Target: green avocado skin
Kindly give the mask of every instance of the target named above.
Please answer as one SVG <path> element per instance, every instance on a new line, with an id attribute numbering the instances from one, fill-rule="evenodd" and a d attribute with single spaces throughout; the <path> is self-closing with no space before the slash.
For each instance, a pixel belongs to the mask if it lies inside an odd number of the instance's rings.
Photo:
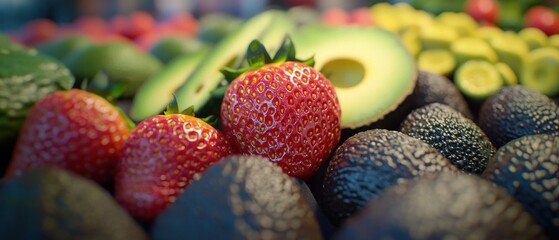
<path id="1" fill-rule="evenodd" d="M 499 148 L 510 141 L 523 136 L 538 134 L 547 134 L 559 136 L 559 107 L 548 97 L 535 90 L 519 85 L 511 85 L 503 88 L 498 92 L 489 98 L 482 104 L 479 115 L 478 124 L 487 135 L 496 147 Z"/>
<path id="2" fill-rule="evenodd" d="M 343 142 L 338 148 L 330 161 L 324 177 L 322 192 L 323 198 L 323 209 L 332 223 L 337 226 L 342 225 L 345 220 L 362 209 L 366 202 L 382 195 L 385 189 L 401 181 L 415 177 L 419 175 L 443 171 L 449 171 L 454 172 L 458 171 L 445 157 L 426 143 L 397 131 L 381 129 L 374 129 L 361 132 L 354 135 Z"/>
<path id="3" fill-rule="evenodd" d="M 456 174 L 444 173 L 423 175 L 411 180 L 400 183 L 386 190 L 384 194 L 377 199 L 368 202 L 363 210 L 348 220 L 344 226 L 337 232 L 336 240 L 387 239 L 506 239 L 514 240 L 537 239 L 547 239 L 542 229 L 527 211 L 512 197 L 503 189 L 475 175 L 460 173 Z"/>
<path id="4" fill-rule="evenodd" d="M 557 194 L 559 190 L 559 137 L 545 134 L 537 134 L 522 137 L 511 141 L 499 149 L 482 176 L 504 188 L 521 203 L 534 217 L 547 233 L 550 239 L 559 239 L 559 199 Z"/>
<path id="5" fill-rule="evenodd" d="M 113 198 L 108 192 L 92 181 L 78 176 L 59 168 L 47 167 L 32 169 L 20 177 L 9 179 L 3 179 L 0 186 L 0 236 L 4 239 L 134 239 L 142 240 L 149 239 L 144 231 Z"/>
<path id="6" fill-rule="evenodd" d="M 489 138 L 486 135 L 475 123 L 450 107 L 446 105 L 438 103 L 433 103 L 411 112 L 402 123 L 400 131 L 412 137 L 419 139 L 433 147 L 452 162 L 456 167 L 465 172 L 477 174 L 481 174 L 485 169 L 488 161 L 494 154 L 496 150 Z"/>
<path id="7" fill-rule="evenodd" d="M 266 157 L 233 155 L 224 158 L 206 170 L 198 180 L 193 181 L 171 206 L 164 211 L 156 220 L 152 228 L 151 238 L 155 240 L 170 239 L 315 239 L 322 239 L 321 232 L 314 214 L 297 183 Z"/>

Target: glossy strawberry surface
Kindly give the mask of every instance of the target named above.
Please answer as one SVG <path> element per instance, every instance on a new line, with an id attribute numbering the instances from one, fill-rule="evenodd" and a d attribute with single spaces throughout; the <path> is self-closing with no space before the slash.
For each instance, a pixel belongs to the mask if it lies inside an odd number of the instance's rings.
<path id="1" fill-rule="evenodd" d="M 115 194 L 117 201 L 138 219 L 150 221 L 157 216 L 183 192 L 186 187 L 212 164 L 232 153 L 232 148 L 221 132 L 199 119 L 191 116 L 179 114 L 153 116 L 141 122 L 133 131 L 123 147 L 115 178 Z"/>
<path id="2" fill-rule="evenodd" d="M 17 176 L 34 167 L 52 165 L 64 168 L 102 184 L 109 184 L 112 180 L 119 152 L 130 131 L 124 118 L 114 106 L 102 97 L 83 90 L 74 89 L 72 90 L 55 92 L 38 101 L 30 111 L 20 132 L 13 156 L 5 176 Z"/>
<path id="3" fill-rule="evenodd" d="M 248 71 L 237 77 L 230 85 L 225 93 L 221 108 L 221 117 L 223 132 L 239 153 L 265 156 L 280 166 L 289 175 L 305 179 L 311 176 L 318 167 L 329 155 L 340 139 L 341 129 L 340 123 L 341 111 L 337 96 L 334 87 L 322 74 L 312 67 L 296 62 L 286 62 L 265 65 L 257 69 Z"/>

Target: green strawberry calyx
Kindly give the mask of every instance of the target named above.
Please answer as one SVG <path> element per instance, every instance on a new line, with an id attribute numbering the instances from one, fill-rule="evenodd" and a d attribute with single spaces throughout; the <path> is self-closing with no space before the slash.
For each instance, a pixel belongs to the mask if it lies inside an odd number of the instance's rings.
<path id="1" fill-rule="evenodd" d="M 175 95 L 173 93 L 173 97 L 170 103 L 166 106 L 166 110 L 164 111 L 164 115 L 180 114 L 195 117 L 195 111 L 194 106 L 191 105 L 191 106 L 187 108 L 182 111 L 179 111 L 179 109 L 177 99 Z M 217 125 L 217 119 L 214 115 L 210 115 L 210 116 L 203 118 L 199 118 L 203 121 L 214 127 Z"/>
<path id="2" fill-rule="evenodd" d="M 226 67 L 221 70 L 226 79 L 229 83 L 231 82 L 240 75 L 245 72 L 259 68 L 267 64 L 288 62 L 289 61 L 299 62 L 312 67 L 314 64 L 314 57 L 302 60 L 296 58 L 296 53 L 294 45 L 290 37 L 286 36 L 283 41 L 280 47 L 272 59 L 269 54 L 265 47 L 261 42 L 257 40 L 253 40 L 248 46 L 246 55 L 248 66 L 238 69 L 234 69 Z"/>

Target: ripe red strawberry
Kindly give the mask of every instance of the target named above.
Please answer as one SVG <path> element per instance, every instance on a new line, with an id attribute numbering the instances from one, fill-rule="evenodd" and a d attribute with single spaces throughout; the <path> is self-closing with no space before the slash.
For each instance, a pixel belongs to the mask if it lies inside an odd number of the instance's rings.
<path id="1" fill-rule="evenodd" d="M 249 70 L 238 75 L 231 83 L 225 92 L 220 115 L 224 133 L 239 153 L 265 156 L 280 166 L 287 174 L 304 179 L 309 178 L 319 166 L 330 154 L 340 139 L 341 131 L 340 121 L 341 111 L 337 96 L 333 85 L 317 70 L 306 64 L 294 61 L 294 49 L 288 39 L 277 53 L 273 60 L 268 56 L 263 46 L 256 41 L 252 42 L 248 51 Z"/>
<path id="2" fill-rule="evenodd" d="M 232 154 L 232 148 L 221 132 L 199 118 L 183 114 L 169 113 L 165 115 L 157 115 L 144 120 L 133 130 L 123 147 L 117 167 L 117 172 L 115 178 L 115 193 L 117 201 L 135 217 L 148 222 L 152 220 L 157 216 L 182 193 L 192 180 L 197 178 L 205 169 L 225 156 Z"/>
<path id="3" fill-rule="evenodd" d="M 98 95 L 80 89 L 73 89 L 66 91 L 58 91 L 50 94 L 38 101 L 31 109 L 20 132 L 12 158 L 6 174 L 8 177 L 20 175 L 31 168 L 39 166 L 52 165 L 64 168 L 91 179 L 103 185 L 108 184 L 112 181 L 115 166 L 122 145 L 130 132 L 125 117 L 108 101 Z"/>

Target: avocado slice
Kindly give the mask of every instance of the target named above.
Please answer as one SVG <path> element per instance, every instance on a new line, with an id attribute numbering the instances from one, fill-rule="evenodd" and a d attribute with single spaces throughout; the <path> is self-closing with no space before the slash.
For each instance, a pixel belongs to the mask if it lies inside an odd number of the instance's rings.
<path id="1" fill-rule="evenodd" d="M 433 22 L 432 24 L 428 24 L 421 28 L 420 38 L 422 43 L 422 49 L 449 49 L 451 44 L 455 41 L 460 37 L 457 29 L 443 24 L 439 22 Z"/>
<path id="2" fill-rule="evenodd" d="M 495 65 L 486 61 L 480 60 L 469 60 L 460 66 L 456 71 L 454 75 L 454 82 L 463 94 L 471 100 L 478 102 L 481 102 L 501 89 L 504 85 L 504 81 L 501 77 Z"/>
<path id="3" fill-rule="evenodd" d="M 417 62 L 419 69 L 435 73 L 446 76 L 450 76 L 454 71 L 456 67 L 456 60 L 453 54 L 449 51 L 445 49 L 431 49 L 420 52 L 417 58 Z"/>
<path id="4" fill-rule="evenodd" d="M 293 40 L 300 59 L 314 56 L 315 62 L 314 67 L 323 73 L 334 85 L 342 110 L 341 124 L 343 128 L 349 128 L 353 129 L 368 125 L 379 120 L 389 113 L 396 109 L 413 90 L 416 80 L 417 71 L 414 59 L 395 34 L 376 27 L 350 26 L 333 26 L 316 25 L 303 28 L 293 36 Z"/>
<path id="5" fill-rule="evenodd" d="M 520 85 L 504 86 L 500 91 L 490 97 L 482 104 L 479 115 L 478 124 L 481 128 L 491 140 L 497 149 L 508 142 L 517 138 L 524 136 L 536 134 L 547 134 L 559 136 L 559 107 L 550 98 L 536 90 Z"/>
<path id="6" fill-rule="evenodd" d="M 362 212 L 351 219 L 339 230 L 337 239 L 341 240 L 358 239 L 546 239 L 541 227 L 537 223 L 523 207 L 503 189 L 477 176 L 462 174 L 439 173 L 420 176 L 412 180 L 401 183 L 389 189 L 379 198 L 367 203 Z"/>
<path id="7" fill-rule="evenodd" d="M 435 17 L 435 21 L 436 21 L 442 24 L 456 29 L 460 37 L 465 37 L 473 35 L 478 28 L 478 23 L 471 16 L 464 12 L 443 12 Z"/>
<path id="8" fill-rule="evenodd" d="M 518 79 L 516 75 L 509 65 L 505 63 L 501 62 L 499 62 L 495 64 L 495 66 L 505 85 L 511 85 L 518 84 Z"/>
<path id="9" fill-rule="evenodd" d="M 198 52 L 176 58 L 169 63 L 160 71 L 145 81 L 140 87 L 134 96 L 129 112 L 131 118 L 135 121 L 140 121 L 154 115 L 161 113 L 173 98 L 173 94 L 177 89 L 199 65 L 199 64 L 209 51 L 208 49 L 201 49 Z"/>
<path id="10" fill-rule="evenodd" d="M 521 84 L 539 91 L 548 96 L 556 96 L 559 92 L 559 50 L 552 47 L 543 47 L 531 51 L 528 55 L 524 63 L 522 71 L 519 80 Z"/>
<path id="11" fill-rule="evenodd" d="M 192 72 L 175 93 L 180 111 L 192 106 L 199 111 L 206 111 L 201 108 L 211 108 L 210 112 L 215 111 L 218 107 L 207 105 L 212 95 L 212 91 L 216 89 L 224 78 L 220 70 L 227 66 L 237 68 L 245 54 L 246 48 L 252 40 L 257 39 L 270 49 L 277 49 L 281 43 L 283 37 L 295 29 L 295 23 L 290 19 L 285 11 L 275 10 L 268 10 L 251 18 L 242 24 L 237 30 L 229 34 L 217 44 L 213 48 L 201 62 L 197 68 Z"/>
<path id="12" fill-rule="evenodd" d="M 498 60 L 498 56 L 497 54 L 486 41 L 480 38 L 472 37 L 463 37 L 453 42 L 450 47 L 450 51 L 452 52 L 455 57 L 458 66 L 460 66 L 466 62 L 470 60 L 483 60 L 492 63 L 496 63 Z"/>
<path id="13" fill-rule="evenodd" d="M 152 228 L 152 239 L 299 239 L 322 239 L 321 232 L 314 214 L 299 185 L 276 165 L 266 158 L 259 156 L 251 156 L 233 155 L 225 158 L 210 167 L 201 175 L 200 179 L 192 182 L 171 206 L 159 215 Z"/>
<path id="14" fill-rule="evenodd" d="M 94 182 L 62 169 L 54 167 L 39 167 L 31 170 L 20 177 L 7 179 L 2 182 L 0 189 L 0 233 L 3 239 L 118 239 L 122 240 L 131 239 L 145 240 L 149 238 L 140 226 L 115 200 L 107 191 Z"/>
<path id="15" fill-rule="evenodd" d="M 519 37 L 516 33 L 508 31 L 501 34 L 497 34 L 490 38 L 489 41 L 490 46 L 494 49 L 498 56 L 499 61 L 503 62 L 509 65 L 516 75 L 520 76 L 523 65 L 526 57 L 529 53 L 530 50 L 526 42 Z"/>

